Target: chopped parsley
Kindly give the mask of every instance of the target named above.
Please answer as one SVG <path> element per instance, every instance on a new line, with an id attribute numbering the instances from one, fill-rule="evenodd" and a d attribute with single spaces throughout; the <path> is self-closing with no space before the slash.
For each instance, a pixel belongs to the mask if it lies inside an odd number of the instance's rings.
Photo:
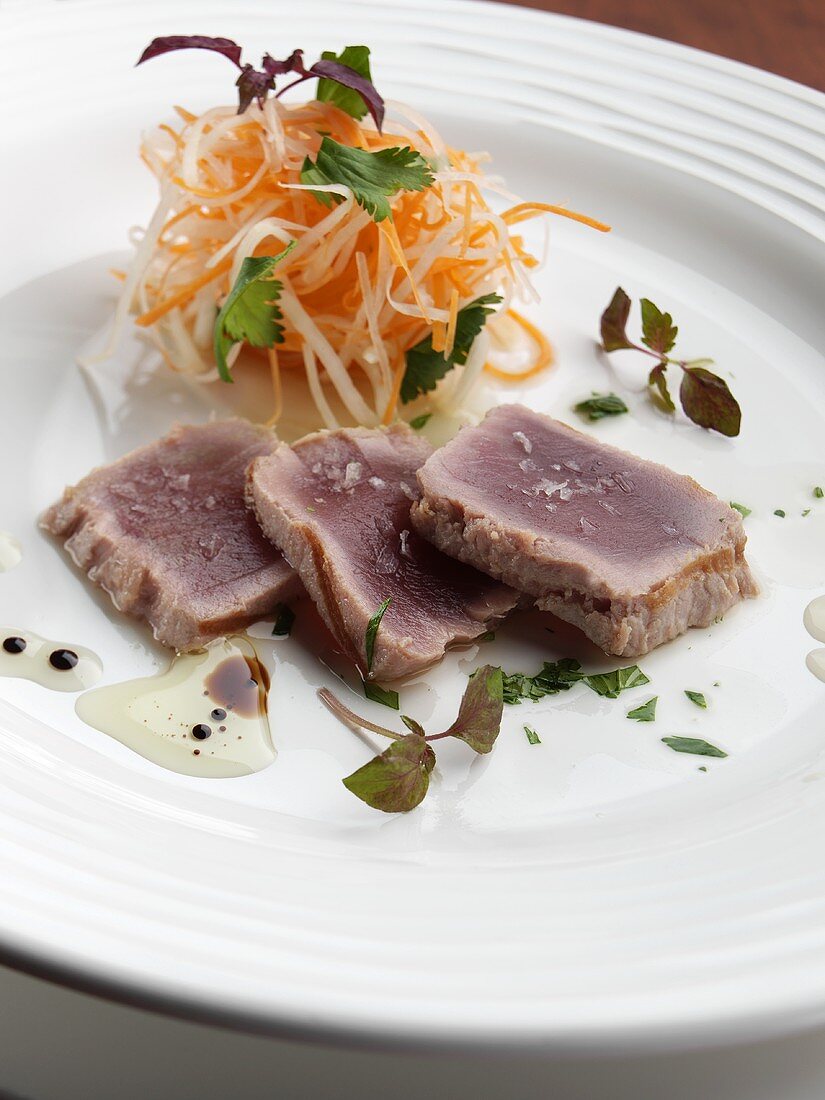
<path id="1" fill-rule="evenodd" d="M 530 745 L 542 744 L 540 738 L 536 731 L 528 725 L 524 725 L 523 728 Z"/>
<path id="2" fill-rule="evenodd" d="M 431 418 L 432 413 L 426 413 L 416 417 L 409 421 L 409 426 L 415 430 L 422 430 Z"/>
<path id="3" fill-rule="evenodd" d="M 574 407 L 574 411 L 591 421 L 597 421 L 605 417 L 620 415 L 629 411 L 625 402 L 615 394 L 611 393 L 606 395 L 595 394 L 591 397 L 578 402 Z"/>
<path id="4" fill-rule="evenodd" d="M 544 662 L 542 669 L 533 676 L 523 673 L 503 674 L 503 697 L 506 704 L 512 705 L 521 703 L 522 699 L 537 700 L 549 695 L 568 690 L 571 686 L 584 678 L 579 661 L 571 658 L 564 658 L 556 662 Z"/>
<path id="5" fill-rule="evenodd" d="M 655 721 L 658 696 L 654 696 L 643 704 L 628 712 L 626 718 L 640 722 L 651 722 Z"/>
<path id="6" fill-rule="evenodd" d="M 374 649 L 378 630 L 384 615 L 391 603 L 391 598 L 387 597 L 381 604 L 369 620 L 365 633 L 365 650 L 368 675 L 372 670 L 374 655 Z"/>
<path id="7" fill-rule="evenodd" d="M 818 499 L 822 499 L 825 495 L 825 490 L 820 486 L 815 486 L 813 490 L 813 496 Z"/>
<path id="8" fill-rule="evenodd" d="M 728 754 L 722 750 L 704 740 L 690 737 L 678 736 L 669 736 L 661 739 L 663 743 L 676 752 L 719 758 L 726 758 Z"/>
<path id="9" fill-rule="evenodd" d="M 351 191 L 357 203 L 378 222 L 393 217 L 388 199 L 400 190 L 421 191 L 431 186 L 434 179 L 426 162 L 420 154 L 407 147 L 393 147 L 372 152 L 342 145 L 325 135 L 314 163 L 307 156 L 301 170 L 301 183 L 311 185 L 343 185 Z M 342 196 L 331 192 L 313 191 L 314 197 L 326 207 L 344 200 Z"/>
<path id="10" fill-rule="evenodd" d="M 703 693 L 686 689 L 684 693 L 687 698 L 698 707 L 705 709 L 707 709 L 708 704 L 705 696 Z"/>
<path id="11" fill-rule="evenodd" d="M 365 680 L 363 682 L 364 693 L 366 698 L 395 710 L 399 710 L 399 696 L 397 692 L 391 689 L 385 689 L 373 681 Z"/>
<path id="12" fill-rule="evenodd" d="M 584 682 L 599 695 L 608 698 L 617 698 L 622 691 L 649 683 L 649 679 L 636 664 L 610 672 L 584 676 Z"/>
<path id="13" fill-rule="evenodd" d="M 289 606 L 283 603 L 278 603 L 275 608 L 276 616 L 272 631 L 272 636 L 289 636 L 295 620 L 295 613 Z"/>
<path id="14" fill-rule="evenodd" d="M 782 509 L 776 509 L 773 514 L 781 518 L 786 518 L 786 512 Z"/>
<path id="15" fill-rule="evenodd" d="M 747 518 L 752 512 L 752 510 L 744 505 L 743 504 L 731 501 L 729 506 L 741 514 L 743 518 Z"/>

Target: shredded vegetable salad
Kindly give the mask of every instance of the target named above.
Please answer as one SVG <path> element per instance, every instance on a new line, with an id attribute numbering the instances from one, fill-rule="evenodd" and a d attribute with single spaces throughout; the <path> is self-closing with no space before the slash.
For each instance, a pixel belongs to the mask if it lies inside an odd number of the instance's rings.
<path id="1" fill-rule="evenodd" d="M 514 303 L 538 299 L 529 277 L 538 261 L 526 249 L 516 227 L 525 220 L 550 211 L 603 230 L 609 227 L 560 207 L 521 201 L 483 171 L 486 157 L 449 147 L 426 119 L 402 104 L 388 101 L 381 131 L 364 110 L 360 119 L 329 100 L 289 103 L 263 94 L 244 106 L 219 106 L 198 115 L 178 106 L 176 125 L 161 125 L 143 139 L 141 158 L 160 184 L 160 201 L 146 230 L 133 232 L 136 251 L 117 310 L 114 338 L 132 313 L 172 368 L 205 383 L 220 378 L 214 352 L 216 315 L 236 287 L 248 258 L 278 256 L 270 304 L 278 320 L 273 337 L 249 351 L 271 370 L 275 398 L 272 422 L 281 414 L 282 372 L 303 371 L 321 424 L 335 428 L 343 418 L 371 427 L 399 417 L 409 351 L 423 347 L 450 368 L 450 378 L 421 388 L 416 413 L 425 405 L 460 406 L 484 369 L 513 378 L 495 364 L 495 343 L 516 329 L 530 342 L 530 363 L 517 375 L 527 377 L 548 366 L 553 356 L 547 338 L 514 309 Z M 417 182 L 387 193 L 388 215 L 379 217 L 359 189 L 364 160 L 349 156 L 352 149 L 374 154 L 388 150 L 375 166 L 405 157 L 421 170 Z M 488 325 L 481 310 L 478 330 L 460 356 L 456 341 L 463 311 L 482 298 L 498 302 Z M 342 147 L 353 164 L 349 184 L 338 182 L 321 153 L 322 144 L 334 153 Z M 225 361 L 232 370 L 246 342 L 239 338 L 230 345 Z"/>

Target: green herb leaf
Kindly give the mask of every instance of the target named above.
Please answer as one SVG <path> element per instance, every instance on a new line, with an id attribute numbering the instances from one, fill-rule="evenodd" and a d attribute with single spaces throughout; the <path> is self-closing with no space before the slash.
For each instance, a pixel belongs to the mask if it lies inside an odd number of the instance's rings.
<path id="1" fill-rule="evenodd" d="M 690 737 L 678 736 L 670 736 L 661 739 L 663 743 L 676 752 L 719 758 L 726 758 L 728 754 L 704 740 Z"/>
<path id="2" fill-rule="evenodd" d="M 421 191 L 432 185 L 434 180 L 429 167 L 421 155 L 409 148 L 394 147 L 371 152 L 342 145 L 325 135 L 314 163 L 307 157 L 302 167 L 301 183 L 312 185 L 342 184 L 351 190 L 357 203 L 369 213 L 377 223 L 391 217 L 391 208 L 388 199 L 400 190 Z M 316 198 L 325 205 L 342 201 L 342 197 L 328 192 L 313 192 Z"/>
<path id="3" fill-rule="evenodd" d="M 400 395 L 402 403 L 409 403 L 417 397 L 434 389 L 438 381 L 442 378 L 456 365 L 463 365 L 466 361 L 474 341 L 482 329 L 489 314 L 495 311 L 493 307 L 502 301 L 501 295 L 487 294 L 476 299 L 458 311 L 453 348 L 449 358 L 433 349 L 431 335 L 427 337 L 406 352 L 406 370 L 401 384 Z"/>
<path id="4" fill-rule="evenodd" d="M 535 745 L 541 743 L 540 737 L 534 729 L 524 724 L 523 728 L 530 745 Z"/>
<path id="5" fill-rule="evenodd" d="M 743 518 L 747 518 L 751 513 L 752 515 L 752 510 L 745 506 L 740 503 L 735 502 L 731 501 L 729 506 L 734 509 L 740 513 Z"/>
<path id="6" fill-rule="evenodd" d="M 319 101 L 332 103 L 355 119 L 362 119 L 368 110 L 368 105 L 358 91 L 348 88 L 334 80 L 322 77 L 318 82 L 316 96 Z M 322 61 L 332 61 L 346 66 L 371 83 L 370 58 L 370 48 L 363 45 L 346 46 L 340 55 L 332 51 L 324 51 L 321 55 Z"/>
<path id="7" fill-rule="evenodd" d="M 367 668 L 367 674 L 371 673 L 373 664 L 375 643 L 378 630 L 384 615 L 391 603 L 391 598 L 387 597 L 381 604 L 369 620 L 365 633 L 365 649 Z"/>
<path id="8" fill-rule="evenodd" d="M 487 631 L 474 639 L 475 643 L 480 644 L 491 642 L 495 640 L 497 634 L 493 631 Z"/>
<path id="9" fill-rule="evenodd" d="M 431 419 L 432 413 L 426 413 L 412 419 L 409 423 L 411 428 L 415 430 L 421 430 L 428 422 Z"/>
<path id="10" fill-rule="evenodd" d="M 808 516 L 810 514 L 811 510 L 810 508 L 803 510 L 801 514 L 803 518 Z"/>
<path id="11" fill-rule="evenodd" d="M 651 722 L 655 721 L 656 711 L 658 696 L 654 696 L 643 704 L 628 712 L 626 718 L 640 722 Z"/>
<path id="12" fill-rule="evenodd" d="M 706 698 L 703 693 L 689 690 L 685 690 L 684 693 L 688 699 L 700 708 L 707 709 L 708 704 Z"/>
<path id="13" fill-rule="evenodd" d="M 606 417 L 620 415 L 629 411 L 627 406 L 621 398 L 611 393 L 606 395 L 596 395 L 581 401 L 574 406 L 574 411 L 593 422 Z"/>
<path id="14" fill-rule="evenodd" d="M 813 496 L 818 499 L 822 499 L 825 495 L 825 490 L 820 486 L 816 486 L 813 490 Z"/>
<path id="15" fill-rule="evenodd" d="M 428 791 L 430 774 L 435 764 L 435 754 L 422 736 L 415 732 L 394 740 L 386 750 L 343 780 L 345 787 L 371 807 L 389 813 L 410 811 L 419 805 Z"/>
<path id="16" fill-rule="evenodd" d="M 282 315 L 277 303 L 283 284 L 270 278 L 275 267 L 292 251 L 297 242 L 291 241 L 283 251 L 276 256 L 248 257 L 244 259 L 237 279 L 217 316 L 213 331 L 213 345 L 214 357 L 220 378 L 225 382 L 233 382 L 226 358 L 229 351 L 236 342 L 245 341 L 255 347 L 270 347 L 283 341 Z"/>
<path id="17" fill-rule="evenodd" d="M 276 617 L 272 631 L 272 636 L 288 636 L 290 633 L 295 620 L 295 613 L 289 606 L 283 603 L 278 603 L 275 608 Z"/>
<path id="18" fill-rule="evenodd" d="M 678 327 L 673 326 L 671 314 L 661 312 L 653 302 L 646 298 L 640 300 L 643 333 L 642 342 L 652 350 L 664 357 L 672 350 L 678 331 Z"/>
<path id="19" fill-rule="evenodd" d="M 702 427 L 714 430 L 728 437 L 734 437 L 739 434 L 741 423 L 741 409 L 724 380 L 704 367 L 683 365 L 683 374 L 680 389 L 680 401 L 687 416 L 695 423 Z"/>
<path id="20" fill-rule="evenodd" d="M 464 741 L 478 753 L 485 754 L 490 752 L 499 733 L 503 708 L 503 680 L 501 668 L 485 665 L 477 671 L 469 681 L 461 702 L 457 718 L 443 736 L 452 736 Z"/>
<path id="21" fill-rule="evenodd" d="M 626 328 L 631 306 L 631 300 L 622 288 L 618 286 L 610 302 L 600 318 L 600 331 L 603 349 L 607 352 L 635 347 L 628 339 L 626 333 Z"/>
<path id="22" fill-rule="evenodd" d="M 519 704 L 522 699 L 538 700 L 546 696 L 569 690 L 572 685 L 584 678 L 579 661 L 571 658 L 563 658 L 556 662 L 545 662 L 541 670 L 533 676 L 523 673 L 503 674 L 503 699 L 506 704 L 512 705 Z"/>
<path id="23" fill-rule="evenodd" d="M 364 680 L 363 685 L 365 697 L 370 700 L 386 706 L 391 709 L 399 710 L 399 696 L 397 692 L 391 689 L 385 689 L 375 682 L 370 680 Z"/>
<path id="24" fill-rule="evenodd" d="M 655 365 L 650 372 L 648 379 L 648 384 L 651 389 L 651 395 L 655 403 L 659 404 L 663 410 L 669 413 L 673 413 L 676 407 L 669 390 L 667 382 L 666 369 L 667 363 L 663 361 Z"/>
<path id="25" fill-rule="evenodd" d="M 781 518 L 786 518 L 786 512 L 782 509 L 776 509 L 773 514 Z"/>
<path id="26" fill-rule="evenodd" d="M 585 683 L 600 696 L 608 698 L 617 698 L 622 691 L 649 683 L 649 679 L 636 664 L 601 674 L 587 675 L 583 677 Z"/>

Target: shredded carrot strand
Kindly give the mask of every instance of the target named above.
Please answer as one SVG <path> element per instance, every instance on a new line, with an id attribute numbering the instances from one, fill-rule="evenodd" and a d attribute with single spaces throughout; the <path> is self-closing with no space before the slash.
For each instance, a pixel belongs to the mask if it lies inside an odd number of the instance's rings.
<path id="1" fill-rule="evenodd" d="M 506 224 L 513 225 L 543 213 L 551 213 L 565 217 L 603 232 L 610 232 L 610 226 L 588 216 L 566 208 L 549 204 L 536 202 L 523 202 L 511 207 L 501 215 Z"/>
<path id="2" fill-rule="evenodd" d="M 485 371 L 500 379 L 510 382 L 522 382 L 534 376 L 552 365 L 554 357 L 551 344 L 540 330 L 515 310 L 509 309 L 506 314 L 519 324 L 537 344 L 538 349 L 535 361 L 530 367 L 520 371 L 512 372 L 499 369 L 489 363 L 485 363 Z"/>
<path id="3" fill-rule="evenodd" d="M 226 273 L 232 265 L 232 258 L 228 257 L 213 268 L 207 270 L 156 306 L 137 317 L 134 322 L 141 327 L 150 326 L 171 310 L 187 302 L 203 287 Z"/>

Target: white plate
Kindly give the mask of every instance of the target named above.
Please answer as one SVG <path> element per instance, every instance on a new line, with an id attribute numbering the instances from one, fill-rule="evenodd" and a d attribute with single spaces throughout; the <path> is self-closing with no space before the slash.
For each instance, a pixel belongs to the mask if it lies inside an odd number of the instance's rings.
<path id="1" fill-rule="evenodd" d="M 441 752 L 440 772 L 422 809 L 390 818 L 364 808 L 339 783 L 371 751 L 334 721 L 313 697 L 329 674 L 293 640 L 273 646 L 272 724 L 280 756 L 268 771 L 242 779 L 207 782 L 162 771 L 75 719 L 72 699 L 23 681 L 0 680 L 0 940 L 5 957 L 56 976 L 169 1009 L 308 1035 L 332 1034 L 371 1041 L 593 1048 L 682 1046 L 789 1030 L 825 1020 L 824 686 L 807 671 L 803 607 L 825 588 L 825 504 L 811 499 L 812 485 L 825 483 L 825 318 L 822 310 L 825 98 L 800 86 L 690 50 L 586 23 L 482 3 L 262 2 L 145 2 L 138 6 L 74 0 L 8 5 L 0 15 L 3 176 L 0 342 L 4 463 L 1 526 L 21 539 L 23 563 L 0 577 L 3 622 L 88 646 L 103 657 L 105 683 L 151 672 L 165 660 L 140 629 L 114 615 L 35 529 L 35 517 L 69 479 L 161 431 L 188 406 L 165 380 L 142 375 L 103 411 L 74 365 L 74 353 L 104 322 L 112 304 L 108 269 L 129 225 L 147 218 L 153 193 L 135 154 L 138 132 L 180 101 L 201 108 L 228 96 L 227 73 L 217 59 L 186 55 L 134 71 L 133 60 L 152 35 L 185 31 L 231 35 L 255 52 L 371 43 L 379 87 L 431 114 L 452 143 L 492 150 L 497 168 L 520 194 L 572 204 L 614 224 L 610 238 L 555 221 L 538 318 L 557 346 L 559 368 L 518 396 L 560 416 L 592 388 L 628 391 L 632 415 L 593 427 L 599 436 L 692 474 L 721 496 L 749 504 L 750 556 L 764 584 L 764 596 L 643 660 L 652 684 L 609 703 L 584 690 L 509 710 L 495 753 L 473 762 L 459 744 Z M 674 312 L 685 354 L 714 356 L 744 406 L 744 432 L 734 442 L 661 417 L 647 405 L 630 356 L 617 379 L 593 347 L 598 315 L 618 282 Z M 523 618 L 482 654 L 515 668 L 570 651 L 599 660 L 569 632 L 552 636 Z M 403 693 L 406 709 L 434 723 L 454 709 L 471 649 Z M 729 750 L 723 762 L 673 754 L 658 739 L 669 732 L 700 736 Z M 661 698 L 655 726 L 628 723 L 625 711 L 654 692 Z M 683 688 L 703 689 L 713 701 L 704 713 L 684 699 Z M 132 352 L 127 345 L 104 386 L 116 388 Z M 529 746 L 520 727 L 527 720 L 542 733 L 542 746 Z"/>

